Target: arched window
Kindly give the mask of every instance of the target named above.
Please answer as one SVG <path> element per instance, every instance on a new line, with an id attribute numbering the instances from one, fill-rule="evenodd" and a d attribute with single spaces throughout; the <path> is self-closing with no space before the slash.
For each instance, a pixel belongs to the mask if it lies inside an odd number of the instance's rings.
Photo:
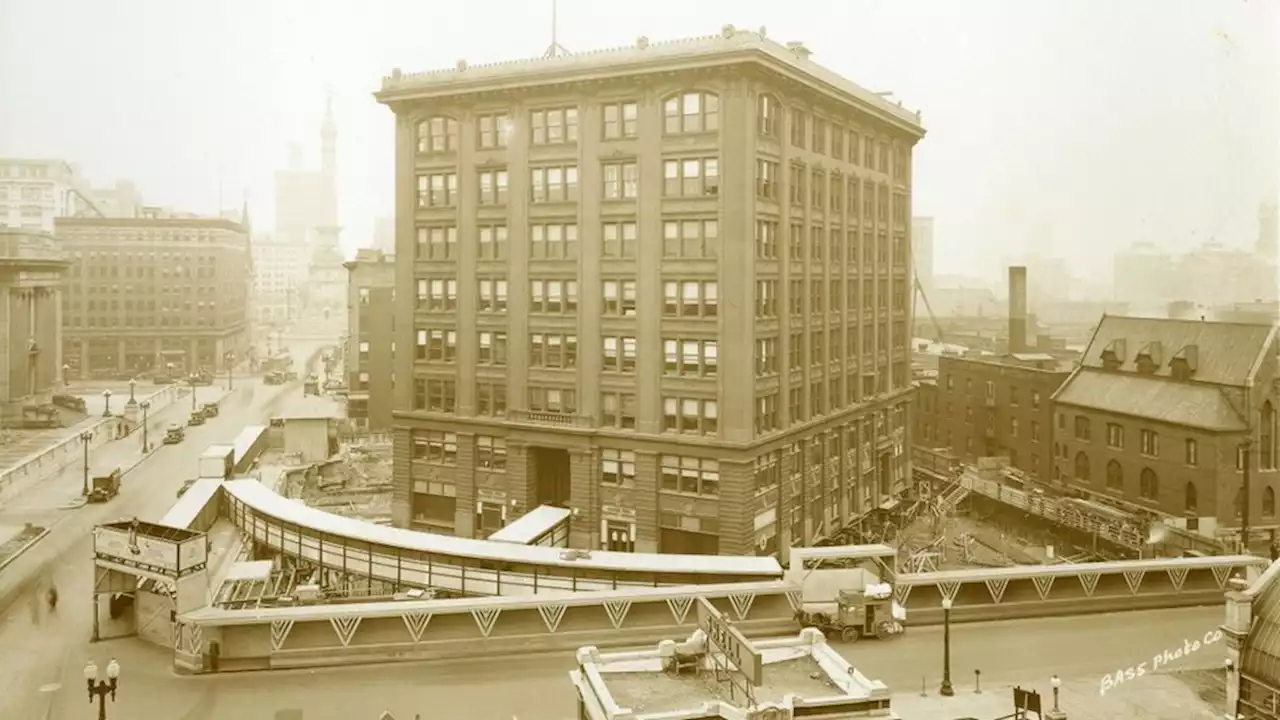
<path id="1" fill-rule="evenodd" d="M 1108 462 L 1106 470 L 1106 488 L 1116 490 L 1123 490 L 1124 486 L 1124 475 L 1123 470 L 1119 463 L 1114 459 Z"/>
<path id="2" fill-rule="evenodd" d="M 1275 516 L 1275 502 L 1276 498 L 1274 489 L 1271 486 L 1264 489 L 1262 500 L 1262 516 L 1270 518 Z"/>
<path id="3" fill-rule="evenodd" d="M 761 94 L 758 99 L 757 126 L 757 132 L 761 135 L 776 138 L 779 134 L 780 126 L 784 111 L 780 102 L 775 96 L 768 94 Z"/>
<path id="4" fill-rule="evenodd" d="M 1196 487 L 1193 482 L 1188 482 L 1185 487 L 1184 494 L 1184 508 L 1187 514 L 1195 514 L 1198 510 L 1198 500 Z"/>
<path id="5" fill-rule="evenodd" d="M 1140 475 L 1140 496 L 1145 499 L 1152 500 L 1158 499 L 1159 488 L 1158 483 L 1158 478 L 1155 472 L 1149 468 L 1144 468 Z"/>
<path id="6" fill-rule="evenodd" d="M 715 94 L 693 91 L 674 95 L 664 100 L 664 133 L 675 134 L 711 132 L 719 131 L 719 99 Z"/>
<path id="7" fill-rule="evenodd" d="M 1088 483 L 1091 479 L 1090 465 L 1087 455 L 1082 451 L 1076 453 L 1074 464 L 1074 473 L 1076 479 Z"/>
<path id="8" fill-rule="evenodd" d="M 418 124 L 417 133 L 417 152 L 422 153 L 439 153 L 456 151 L 458 144 L 458 122 L 452 118 L 440 116 L 426 119 Z"/>
<path id="9" fill-rule="evenodd" d="M 1272 404 L 1269 399 L 1262 405 L 1260 421 L 1260 442 L 1259 465 L 1260 469 L 1275 469 L 1275 453 L 1274 449 L 1275 435 L 1275 412 Z"/>

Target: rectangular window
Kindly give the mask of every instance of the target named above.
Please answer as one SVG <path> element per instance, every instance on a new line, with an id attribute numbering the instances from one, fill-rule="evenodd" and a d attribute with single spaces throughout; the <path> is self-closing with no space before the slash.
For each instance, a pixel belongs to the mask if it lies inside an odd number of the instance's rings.
<path id="1" fill-rule="evenodd" d="M 417 282 L 417 309 L 431 312 L 444 312 L 456 310 L 457 306 L 457 281 L 453 279 L 433 278 L 419 278 Z"/>
<path id="2" fill-rule="evenodd" d="M 458 145 L 458 124 L 455 119 L 443 117 L 433 117 L 418 124 L 418 153 L 437 153 L 452 152 L 456 150 Z"/>
<path id="3" fill-rule="evenodd" d="M 635 280 L 606 280 L 602 282 L 603 309 L 604 315 L 628 317 L 635 316 L 637 309 L 637 284 Z"/>
<path id="4" fill-rule="evenodd" d="M 529 411 L 534 412 L 542 412 L 570 415 L 577 414 L 576 393 L 573 389 L 537 386 L 530 386 L 529 391 Z"/>
<path id="5" fill-rule="evenodd" d="M 417 259 L 439 261 L 457 259 L 457 228 L 453 226 L 437 226 L 433 227 L 417 227 L 416 254 Z"/>
<path id="6" fill-rule="evenodd" d="M 507 405 L 505 385 L 501 383 L 485 382 L 478 382 L 476 386 L 476 392 L 477 414 L 483 416 L 500 417 L 505 416 Z"/>
<path id="7" fill-rule="evenodd" d="M 663 492 L 712 497 L 719 497 L 719 469 L 717 460 L 667 455 L 663 455 L 660 460 L 661 474 L 660 488 Z"/>
<path id="8" fill-rule="evenodd" d="M 506 332 L 481 331 L 478 336 L 478 355 L 477 360 L 480 365 L 506 366 L 507 362 L 508 349 L 507 336 Z"/>
<path id="9" fill-rule="evenodd" d="M 636 222 L 623 222 L 621 223 L 605 223 L 602 227 L 602 256 L 608 258 L 630 259 L 636 257 L 637 227 Z"/>
<path id="10" fill-rule="evenodd" d="M 719 241 L 717 220 L 692 220 L 665 221 L 663 225 L 664 231 L 663 256 L 675 258 L 717 258 Z"/>
<path id="11" fill-rule="evenodd" d="M 1074 423 L 1074 435 L 1077 440 L 1088 441 L 1091 439 L 1091 429 L 1089 419 L 1081 416 L 1076 416 Z"/>
<path id="12" fill-rule="evenodd" d="M 713 377 L 717 374 L 718 364 L 718 348 L 715 340 L 680 339 L 663 339 L 664 355 L 664 372 L 669 375 L 692 377 Z"/>
<path id="13" fill-rule="evenodd" d="M 611 103 L 603 106 L 603 137 L 607 140 L 630 138 L 636 138 L 638 131 L 638 104 L 634 102 Z"/>
<path id="14" fill-rule="evenodd" d="M 1192 466 L 1198 466 L 1198 445 L 1196 439 L 1185 439 L 1185 464 Z"/>
<path id="15" fill-rule="evenodd" d="M 638 188 L 638 165 L 634 162 L 626 162 L 622 163 L 610 163 L 602 166 L 603 200 L 631 200 L 637 198 Z"/>
<path id="16" fill-rule="evenodd" d="M 605 448 L 601 450 L 601 484 L 617 487 L 633 487 L 635 479 L 635 455 L 633 451 L 620 450 Z"/>
<path id="17" fill-rule="evenodd" d="M 1150 457 L 1159 457 L 1159 437 L 1156 432 L 1148 430 L 1142 430 L 1140 435 L 1141 445 L 1140 451 L 1142 455 Z"/>
<path id="18" fill-rule="evenodd" d="M 415 359 L 437 362 L 452 362 L 456 359 L 457 345 L 457 336 L 456 331 L 437 328 L 417 329 L 416 334 Z"/>
<path id="19" fill-rule="evenodd" d="M 481 278 L 477 280 L 478 290 L 478 302 L 477 311 L 482 312 L 505 313 L 508 306 L 508 296 L 507 279 Z"/>
<path id="20" fill-rule="evenodd" d="M 578 284 L 576 280 L 545 279 L 535 279 L 530 281 L 530 301 L 529 312 L 534 313 L 549 313 L 556 314 L 576 312 L 578 303 Z"/>
<path id="21" fill-rule="evenodd" d="M 479 435 L 475 437 L 476 448 L 475 463 L 476 467 L 486 469 L 492 472 L 505 472 L 507 463 L 507 452 L 504 439 L 487 436 Z"/>
<path id="22" fill-rule="evenodd" d="M 508 172 L 504 170 L 483 170 L 478 173 L 479 183 L 479 204 L 488 206 L 503 205 L 507 204 L 508 188 Z"/>
<path id="23" fill-rule="evenodd" d="M 771 280 L 757 280 L 756 285 L 755 299 L 756 305 L 756 317 L 760 318 L 777 317 L 777 281 Z"/>
<path id="24" fill-rule="evenodd" d="M 664 197 L 694 197 L 713 196 L 718 194 L 719 179 L 718 170 L 718 158 L 694 158 L 690 159 L 671 159 L 664 161 Z"/>
<path id="25" fill-rule="evenodd" d="M 716 95 L 708 93 L 690 92 L 668 98 L 663 104 L 664 122 L 664 133 L 671 134 L 714 132 L 719 130 L 718 120 L 719 100 Z"/>
<path id="26" fill-rule="evenodd" d="M 602 338 L 603 360 L 602 371 L 607 372 L 635 373 L 637 359 L 637 341 L 635 337 L 619 337 L 612 336 Z"/>
<path id="27" fill-rule="evenodd" d="M 755 226 L 755 235 L 756 257 L 760 259 L 776 259 L 778 250 L 778 225 L 777 221 L 757 220 Z"/>
<path id="28" fill-rule="evenodd" d="M 530 248 L 530 259 L 539 260 L 558 260 L 573 259 L 577 258 L 578 226 L 574 224 L 564 224 L 555 223 L 543 225 L 531 225 L 529 234 Z"/>
<path id="29" fill-rule="evenodd" d="M 577 202 L 579 198 L 578 181 L 578 168 L 572 165 L 564 166 L 536 167 L 530 169 L 530 183 L 531 201 L 535 203 L 558 202 Z"/>
<path id="30" fill-rule="evenodd" d="M 478 244 L 477 260 L 502 260 L 507 258 L 507 226 L 503 225 L 495 226 L 481 226 L 478 231 Z"/>
<path id="31" fill-rule="evenodd" d="M 715 400 L 705 399 L 673 397 L 663 397 L 664 429 L 671 432 L 706 435 L 715 435 L 718 430 L 718 405 Z"/>
<path id="32" fill-rule="evenodd" d="M 1118 424 L 1112 423 L 1107 423 L 1107 441 L 1108 447 L 1116 449 L 1124 449 L 1124 428 Z"/>
<path id="33" fill-rule="evenodd" d="M 430 430 L 415 430 L 413 434 L 413 460 L 445 465 L 457 465 L 457 437 L 455 433 Z"/>
<path id="34" fill-rule="evenodd" d="M 663 315 L 670 317 L 716 317 L 718 313 L 718 284 L 714 281 L 688 281 L 664 281 L 664 292 Z"/>
<path id="35" fill-rule="evenodd" d="M 505 114 L 481 115 L 478 120 L 478 144 L 481 149 L 494 149 L 506 147 L 510 126 L 509 117 Z"/>
<path id="36" fill-rule="evenodd" d="M 457 181 L 458 177 L 455 172 L 417 175 L 418 189 L 418 208 L 437 208 L 452 207 L 456 204 L 458 189 Z"/>
<path id="37" fill-rule="evenodd" d="M 637 409 L 636 395 L 628 393 L 605 392 L 601 394 L 601 422 L 604 427 L 620 429 L 635 429 L 636 425 Z"/>
<path id="38" fill-rule="evenodd" d="M 756 189 L 757 197 L 774 201 L 778 200 L 778 163 L 773 161 L 757 159 L 756 164 Z"/>
<path id="39" fill-rule="evenodd" d="M 577 336 L 552 333 L 531 333 L 529 337 L 529 363 L 531 367 L 543 367 L 557 369 L 571 369 L 576 367 L 577 350 L 578 346 Z"/>
<path id="40" fill-rule="evenodd" d="M 563 108 L 543 109 L 532 111 L 530 115 L 531 141 L 532 145 L 548 145 L 570 143 L 575 143 L 578 139 L 578 110 L 573 106 Z"/>

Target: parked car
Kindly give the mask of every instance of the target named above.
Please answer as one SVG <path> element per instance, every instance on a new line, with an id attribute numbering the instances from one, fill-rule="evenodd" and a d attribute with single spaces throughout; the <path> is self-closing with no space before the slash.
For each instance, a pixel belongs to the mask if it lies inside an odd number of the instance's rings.
<path id="1" fill-rule="evenodd" d="M 187 425 L 190 426 L 197 426 L 205 424 L 205 416 L 201 410 L 197 410 L 190 413 Z"/>
<path id="2" fill-rule="evenodd" d="M 217 417 L 219 413 L 219 407 L 217 403 L 204 403 L 201 407 L 200 411 L 205 418 L 210 418 Z"/>
<path id="3" fill-rule="evenodd" d="M 163 442 L 168 445 L 181 443 L 185 438 L 185 428 L 177 424 L 170 424 L 167 429 Z"/>

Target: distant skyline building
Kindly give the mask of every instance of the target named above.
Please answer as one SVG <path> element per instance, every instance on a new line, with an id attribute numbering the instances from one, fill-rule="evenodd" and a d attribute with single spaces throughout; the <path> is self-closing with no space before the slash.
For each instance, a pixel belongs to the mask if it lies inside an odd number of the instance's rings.
<path id="1" fill-rule="evenodd" d="M 63 160 L 46 159 L 0 158 L 0 227 L 19 228 L 23 230 L 53 232 L 55 218 L 86 213 L 93 215 L 107 215 L 96 207 L 89 184 L 81 175 L 77 167 Z"/>
<path id="2" fill-rule="evenodd" d="M 274 235 L 279 242 L 288 245 L 305 244 L 310 245 L 317 241 L 316 228 L 336 226 L 338 222 L 336 151 L 337 131 L 330 98 L 320 130 L 321 146 L 319 170 L 304 168 L 302 147 L 295 145 L 290 147 L 288 169 L 276 171 L 276 221 Z"/>
<path id="3" fill-rule="evenodd" d="M 252 267 L 247 225 L 229 220 L 171 213 L 157 208 L 143 208 L 141 218 L 57 218 L 55 233 L 72 263 L 66 282 L 62 319 L 65 357 L 81 379 L 96 373 L 126 377 L 171 366 L 184 373 L 200 368 L 223 369 L 229 351 L 238 360 L 247 356 L 249 340 L 247 324 Z"/>
<path id="4" fill-rule="evenodd" d="M 299 295 L 307 280 L 311 257 L 310 248 L 304 241 L 286 242 L 273 233 L 255 234 L 251 243 L 255 270 L 254 281 L 254 297 L 255 323 L 261 327 L 283 327 L 301 310 Z"/>
<path id="5" fill-rule="evenodd" d="M 1273 265 L 1277 263 L 1280 252 L 1280 204 L 1272 201 L 1262 203 L 1259 212 L 1259 232 L 1255 248 L 1257 254 Z"/>

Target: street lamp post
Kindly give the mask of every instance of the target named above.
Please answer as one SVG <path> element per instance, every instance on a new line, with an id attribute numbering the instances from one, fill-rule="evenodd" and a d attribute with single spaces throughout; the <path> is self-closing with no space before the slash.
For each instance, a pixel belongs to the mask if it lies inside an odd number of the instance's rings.
<path id="1" fill-rule="evenodd" d="M 137 405 L 137 403 L 135 395 L 136 379 L 132 378 L 128 381 L 130 395 L 125 407 L 132 407 Z"/>
<path id="2" fill-rule="evenodd" d="M 1053 710 L 1055 713 L 1060 712 L 1059 703 L 1059 699 L 1061 683 L 1061 679 L 1055 673 L 1051 678 L 1051 685 L 1053 697 Z"/>
<path id="3" fill-rule="evenodd" d="M 232 373 L 233 367 L 234 353 L 228 350 L 225 354 L 224 359 L 227 369 L 227 387 L 228 391 L 233 390 L 233 377 Z"/>
<path id="4" fill-rule="evenodd" d="M 951 679 L 950 636 L 950 617 L 953 601 L 949 598 L 943 598 L 942 602 L 944 626 L 943 643 L 943 677 L 940 692 L 941 696 L 951 697 L 955 694 Z"/>
<path id="5" fill-rule="evenodd" d="M 87 430 L 81 432 L 79 436 L 82 442 L 83 454 L 83 478 L 82 495 L 86 497 L 89 493 L 89 456 L 90 442 L 93 437 L 93 433 Z"/>
<path id="6" fill-rule="evenodd" d="M 109 695 L 114 703 L 120 672 L 120 664 L 112 657 L 106 668 L 106 681 L 98 679 L 98 667 L 91 659 L 82 671 L 87 685 L 88 699 L 91 705 L 96 698 L 98 702 L 98 720 L 106 720 L 106 699 Z"/>
<path id="7" fill-rule="evenodd" d="M 148 412 L 151 405 L 149 400 L 145 400 L 140 403 L 140 406 L 143 412 L 143 422 L 142 427 L 143 433 L 142 450 L 144 454 L 149 451 L 148 432 Z"/>
<path id="8" fill-rule="evenodd" d="M 104 418 L 111 417 L 110 406 L 110 400 L 112 393 L 110 389 L 106 389 L 101 393 L 104 398 L 104 409 L 103 416 Z"/>
<path id="9" fill-rule="evenodd" d="M 197 410 L 197 377 L 193 372 L 188 378 L 191 390 L 192 400 L 192 410 L 193 412 Z"/>
<path id="10" fill-rule="evenodd" d="M 61 369 L 62 371 L 62 379 L 64 387 L 70 387 L 69 378 L 69 374 L 70 368 L 69 364 L 64 364 Z"/>

